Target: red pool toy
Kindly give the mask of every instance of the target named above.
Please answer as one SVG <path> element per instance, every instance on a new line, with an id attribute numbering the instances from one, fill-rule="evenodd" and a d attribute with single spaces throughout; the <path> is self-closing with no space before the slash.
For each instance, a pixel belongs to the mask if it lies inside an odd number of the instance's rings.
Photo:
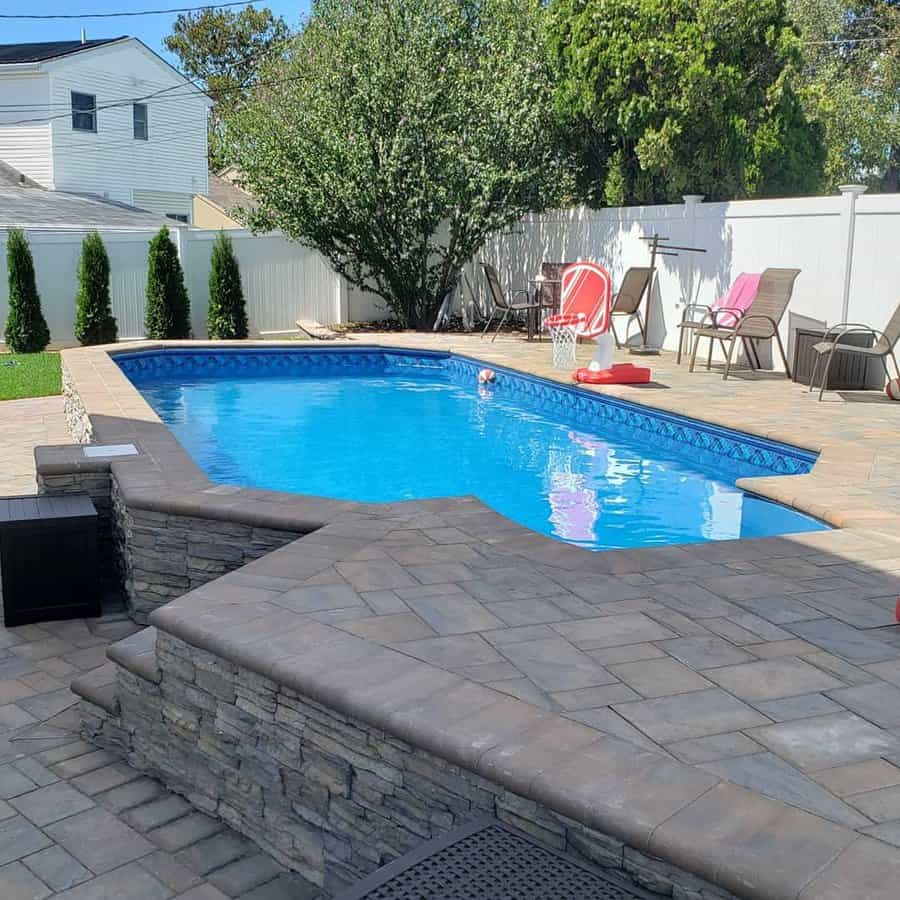
<path id="1" fill-rule="evenodd" d="M 592 370 L 586 367 L 580 368 L 573 373 L 573 379 L 578 382 L 592 384 L 640 384 L 649 382 L 651 373 L 649 368 L 637 366 L 631 363 L 614 364 L 610 369 Z"/>

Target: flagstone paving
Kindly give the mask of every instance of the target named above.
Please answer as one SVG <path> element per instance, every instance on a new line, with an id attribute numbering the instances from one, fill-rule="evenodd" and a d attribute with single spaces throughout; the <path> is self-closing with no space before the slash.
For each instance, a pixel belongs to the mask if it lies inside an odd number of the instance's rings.
<path id="1" fill-rule="evenodd" d="M 78 620 L 12 628 L 0 627 L 0 898 L 6 900 L 239 900 L 315 900 L 323 894 L 218 821 L 196 812 L 191 805 L 105 750 L 98 750 L 79 738 L 78 698 L 67 687 L 72 678 L 91 671 L 97 684 L 114 678 L 112 665 L 102 666 L 106 645 L 140 629 L 121 614 L 95 620 Z"/>
<path id="2" fill-rule="evenodd" d="M 641 746 L 647 746 L 741 787 L 723 791 L 720 785 L 695 804 L 698 836 L 703 833 L 703 805 L 746 802 L 746 840 L 758 840 L 763 867 L 767 842 L 780 840 L 754 805 L 754 792 L 820 815 L 826 838 L 830 822 L 865 833 L 900 848 L 900 628 L 895 624 L 895 603 L 900 594 L 900 407 L 873 394 L 831 395 L 821 405 L 801 387 L 771 374 L 742 374 L 724 383 L 717 374 L 679 369 L 670 355 L 651 360 L 658 383 L 648 388 L 614 388 L 604 392 L 823 451 L 813 474 L 753 481 L 766 494 L 828 518 L 848 529 L 744 542 L 723 542 L 592 555 L 525 533 L 511 538 L 508 521 L 470 500 L 380 506 L 378 533 L 374 529 L 346 555 L 289 583 L 281 568 L 288 552 L 302 560 L 304 540 L 217 582 L 246 592 L 257 576 L 273 614 L 301 616 L 384 645 Z M 155 889 L 145 875 L 171 892 L 177 891 L 147 861 L 174 850 L 183 829 L 198 844 L 210 838 L 190 815 L 151 827 L 158 796 L 143 799 L 144 812 L 127 816 L 100 803 L 79 811 L 74 795 L 59 792 L 71 814 L 40 826 L 10 802 L 27 794 L 19 804 L 44 821 L 48 806 L 40 784 L 17 761 L 6 777 L 12 791 L 19 777 L 31 779 L 34 789 L 10 797 L 8 819 L 0 822 L 0 851 L 12 884 L 41 874 L 27 864 L 30 858 L 57 847 L 41 864 L 49 874 L 63 852 L 92 873 L 97 892 L 66 895 L 67 900 L 119 895 L 101 879 L 140 869 L 148 898 Z M 17 735 L 72 711 L 58 711 L 66 674 L 102 662 L 102 648 L 61 646 L 68 639 L 51 629 L 13 642 L 0 660 L 0 728 Z M 494 345 L 468 336 L 370 335 L 352 342 L 450 348 L 552 377 L 548 346 L 502 338 Z M 77 780 L 114 765 L 124 778 L 121 761 L 92 755 L 88 747 L 51 763 L 31 753 L 25 766 L 43 765 L 78 792 Z M 117 851 L 90 842 L 75 852 L 78 830 L 67 823 L 83 816 Z M 812 883 L 802 897 L 852 896 Z M 316 541 L 343 538 L 339 522 L 316 532 Z M 846 864 L 853 868 L 887 864 L 879 853 Z M 658 846 L 680 845 L 666 825 L 659 827 Z M 734 836 L 719 839 L 724 867 Z M 100 791 L 97 797 L 145 782 L 144 778 Z M 25 679 L 41 673 L 61 680 L 61 685 Z M 189 610 L 190 595 L 171 605 Z"/>

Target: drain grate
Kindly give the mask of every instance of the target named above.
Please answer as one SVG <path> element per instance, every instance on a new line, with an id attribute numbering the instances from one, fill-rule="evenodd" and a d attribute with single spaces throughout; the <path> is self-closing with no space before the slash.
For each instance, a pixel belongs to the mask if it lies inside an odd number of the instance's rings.
<path id="1" fill-rule="evenodd" d="M 340 896 L 336 900 L 574 900 L 649 900 L 650 895 L 616 877 L 547 847 L 532 838 L 493 819 L 485 819 L 462 827 L 421 846 L 377 871 Z"/>

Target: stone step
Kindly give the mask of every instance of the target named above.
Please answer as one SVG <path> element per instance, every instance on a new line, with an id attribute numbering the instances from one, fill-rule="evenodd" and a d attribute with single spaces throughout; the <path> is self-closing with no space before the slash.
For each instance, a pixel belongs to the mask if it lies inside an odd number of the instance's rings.
<path id="1" fill-rule="evenodd" d="M 151 683 L 158 684 L 161 680 L 161 674 L 156 662 L 156 646 L 157 628 L 150 626 L 111 645 L 107 649 L 107 658 L 121 666 L 135 675 Z"/>
<path id="2" fill-rule="evenodd" d="M 115 674 L 115 666 L 110 663 L 78 676 L 73 680 L 70 687 L 73 693 L 103 710 L 113 717 L 119 716 L 119 703 L 116 695 Z"/>

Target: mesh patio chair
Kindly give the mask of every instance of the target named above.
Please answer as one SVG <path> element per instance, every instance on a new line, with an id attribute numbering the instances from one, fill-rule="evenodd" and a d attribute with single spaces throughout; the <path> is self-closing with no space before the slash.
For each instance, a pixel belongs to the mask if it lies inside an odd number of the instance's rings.
<path id="1" fill-rule="evenodd" d="M 648 285 L 651 271 L 649 267 L 632 267 L 627 270 L 618 291 L 613 297 L 610 326 L 618 349 L 622 346 L 615 329 L 614 322 L 616 316 L 625 316 L 636 319 L 642 339 L 646 343 L 645 327 L 640 312 L 640 305 Z M 626 341 L 627 339 L 627 323 L 626 325 Z"/>
<path id="2" fill-rule="evenodd" d="M 677 326 L 679 330 L 679 339 L 676 363 L 680 366 L 685 348 L 690 349 L 690 332 L 694 332 L 708 323 L 708 317 L 715 311 L 728 309 L 746 312 L 755 297 L 761 276 L 757 273 L 740 273 L 726 293 L 709 305 L 697 303 L 687 303 L 683 310 L 681 322 Z M 719 325 L 732 326 L 736 323 L 736 318 L 723 315 L 719 320 Z M 748 359 L 753 359 L 752 352 L 754 348 L 745 339 L 744 344 Z"/>
<path id="3" fill-rule="evenodd" d="M 887 378 L 892 378 L 886 361 L 889 356 L 893 362 L 896 375 L 900 379 L 900 370 L 894 350 L 900 336 L 900 303 L 899 303 L 883 332 L 861 323 L 841 323 L 828 329 L 822 342 L 815 344 L 813 349 L 817 354 L 809 387 L 812 392 L 821 361 L 825 360 L 819 393 L 820 402 L 828 383 L 828 378 L 833 360 L 840 353 L 855 353 L 870 359 L 878 359 L 881 363 Z M 841 343 L 844 338 L 854 334 L 870 334 L 874 340 L 872 347 L 863 347 Z"/>
<path id="4" fill-rule="evenodd" d="M 791 297 L 795 280 L 800 273 L 800 269 L 768 268 L 762 273 L 755 298 L 747 310 L 742 313 L 734 309 L 712 311 L 707 319 L 707 324 L 696 330 L 690 367 L 693 373 L 700 340 L 706 338 L 709 342 L 707 369 L 711 368 L 713 341 L 719 341 L 726 355 L 726 364 L 723 378 L 727 379 L 731 369 L 733 353 L 738 340 L 748 347 L 748 361 L 753 365 L 757 341 L 775 339 L 787 375 L 790 379 L 790 369 L 778 328 Z"/>
<path id="5" fill-rule="evenodd" d="M 495 316 L 499 310 L 503 310 L 503 314 L 491 341 L 493 343 L 510 314 L 530 313 L 535 310 L 540 308 L 540 298 L 534 299 L 529 299 L 529 291 L 525 289 L 520 289 L 504 291 L 495 267 L 488 263 L 482 261 L 481 265 L 487 282 L 493 305 L 481 336 L 485 335 L 489 329 Z M 512 299 L 520 295 L 524 295 L 525 301 L 516 301 Z"/>

